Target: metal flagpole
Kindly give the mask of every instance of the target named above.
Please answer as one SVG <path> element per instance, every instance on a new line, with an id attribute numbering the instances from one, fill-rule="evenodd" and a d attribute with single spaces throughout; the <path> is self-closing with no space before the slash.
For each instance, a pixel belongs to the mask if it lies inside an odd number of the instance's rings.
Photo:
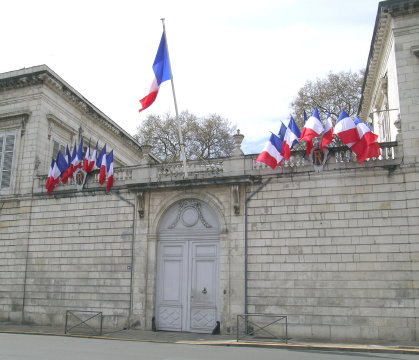
<path id="1" fill-rule="evenodd" d="M 170 71 L 171 75 L 171 83 L 174 101 L 176 116 L 176 121 L 178 125 L 179 138 L 180 142 L 180 147 L 181 157 L 183 161 L 184 177 L 186 178 L 188 177 L 185 152 L 183 139 L 180 122 L 179 119 L 178 110 L 175 92 L 173 76 L 170 59 L 167 40 L 165 26 L 165 21 L 164 23 L 165 18 L 161 18 L 162 23 L 163 27 L 163 32 L 165 40 L 169 66 Z"/>

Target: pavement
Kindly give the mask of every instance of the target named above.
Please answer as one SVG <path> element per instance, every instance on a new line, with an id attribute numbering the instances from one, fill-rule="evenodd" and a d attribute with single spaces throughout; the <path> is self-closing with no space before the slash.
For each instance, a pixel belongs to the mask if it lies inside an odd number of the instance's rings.
<path id="1" fill-rule="evenodd" d="M 224 335 L 217 335 L 181 332 L 153 331 L 126 329 L 112 331 L 104 329 L 101 335 L 92 333 L 90 329 L 84 330 L 72 330 L 71 333 L 65 333 L 64 327 L 14 324 L 0 322 L 0 333 L 25 334 L 51 336 L 63 336 L 89 338 L 108 340 L 129 341 L 202 345 L 256 347 L 308 350 L 368 352 L 385 352 L 392 353 L 419 354 L 419 342 L 389 342 L 385 343 L 381 342 L 369 343 L 347 343 L 319 342 L 311 340 L 298 340 L 290 339 L 286 342 L 282 340 L 275 341 L 258 338 L 245 338 L 237 340 L 236 334 Z"/>

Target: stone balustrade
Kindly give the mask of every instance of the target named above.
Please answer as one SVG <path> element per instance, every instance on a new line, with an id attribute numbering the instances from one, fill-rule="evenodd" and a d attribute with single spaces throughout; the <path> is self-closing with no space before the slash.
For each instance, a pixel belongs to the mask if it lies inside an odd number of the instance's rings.
<path id="1" fill-rule="evenodd" d="M 301 169 L 301 171 L 309 171 L 314 168 L 311 160 L 305 153 L 305 149 L 297 149 L 293 151 L 289 160 L 284 161 L 281 167 L 275 169 L 271 169 L 262 163 L 256 162 L 257 154 L 239 156 L 219 159 L 197 160 L 187 162 L 186 166 L 187 178 L 191 180 L 246 175 L 260 175 L 265 173 L 295 171 L 295 169 Z M 152 165 L 145 164 L 136 166 L 116 168 L 114 171 L 114 186 L 122 186 L 125 184 L 138 184 L 168 182 L 176 180 L 185 179 L 185 170 L 182 162 L 169 163 Z M 363 164 L 357 164 L 355 155 L 345 146 L 339 146 L 328 148 L 327 160 L 324 165 L 326 169 L 339 167 L 339 163 L 343 165 L 362 166 L 366 163 L 371 167 L 375 163 L 381 166 L 385 162 L 393 162 L 396 158 L 396 150 L 397 142 L 389 142 L 385 143 L 380 143 L 381 153 L 380 157 L 366 160 Z M 98 183 L 98 171 L 96 171 L 86 177 L 85 188 L 94 189 L 98 189 L 101 187 Z M 58 184 L 56 191 L 73 189 L 75 186 L 74 179 L 69 179 L 68 184 Z M 38 176 L 38 192 L 43 192 L 46 176 Z"/>

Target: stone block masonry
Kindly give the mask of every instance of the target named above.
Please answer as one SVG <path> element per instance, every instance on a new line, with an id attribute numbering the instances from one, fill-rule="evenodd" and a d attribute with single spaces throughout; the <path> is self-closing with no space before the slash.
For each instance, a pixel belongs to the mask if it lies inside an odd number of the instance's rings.
<path id="1" fill-rule="evenodd" d="M 415 191 L 405 191 L 406 187 L 415 190 L 418 184 L 415 168 L 405 174 L 401 171 L 388 176 L 382 171 L 357 170 L 341 179 L 338 173 L 334 178 L 325 173 L 308 176 L 304 174 L 290 178 L 279 178 L 264 188 L 249 204 L 249 312 L 288 315 L 290 327 L 289 336 L 345 340 L 365 338 L 386 339 L 417 340 L 416 324 L 410 320 L 415 318 L 416 307 L 415 300 L 419 294 L 417 284 L 418 272 L 414 265 L 419 243 L 417 205 L 413 208 L 408 202 L 417 198 Z M 263 200 L 275 198 L 279 201 L 266 212 L 273 215 L 261 217 L 258 210 L 263 209 Z M 314 194 L 320 188 L 325 190 L 323 195 Z M 401 182 L 400 178 L 408 178 L 410 182 Z"/>
<path id="2" fill-rule="evenodd" d="M 2 290 L 9 296 L 1 297 L 1 306 L 3 311 L 11 311 L 7 320 L 14 320 L 22 316 L 22 322 L 44 324 L 63 324 L 66 309 L 102 311 L 105 319 L 105 326 L 122 327 L 128 315 L 130 303 L 130 296 L 133 219 L 133 212 L 131 207 L 114 196 L 92 196 L 80 194 L 66 197 L 33 199 L 31 221 L 27 217 L 7 223 L 9 242 L 16 244 L 6 247 L 2 246 L 1 276 Z M 14 230 L 29 222 L 29 229 L 22 240 Z M 10 207 L 10 214 L 19 209 Z M 7 216 L 1 216 L 7 221 Z"/>

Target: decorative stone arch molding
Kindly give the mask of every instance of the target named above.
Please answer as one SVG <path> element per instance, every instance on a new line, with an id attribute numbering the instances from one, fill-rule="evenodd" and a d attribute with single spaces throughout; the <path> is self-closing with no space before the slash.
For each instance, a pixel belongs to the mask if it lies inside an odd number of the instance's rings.
<path id="1" fill-rule="evenodd" d="M 160 222 L 162 218 L 166 212 L 170 208 L 176 203 L 183 200 L 194 199 L 200 200 L 205 203 L 211 208 L 215 211 L 220 228 L 220 235 L 227 233 L 227 226 L 224 214 L 227 214 L 227 209 L 217 197 L 212 194 L 201 192 L 196 191 L 192 192 L 184 193 L 179 193 L 169 197 L 161 204 L 150 225 L 150 233 L 156 236 L 158 231 Z"/>

